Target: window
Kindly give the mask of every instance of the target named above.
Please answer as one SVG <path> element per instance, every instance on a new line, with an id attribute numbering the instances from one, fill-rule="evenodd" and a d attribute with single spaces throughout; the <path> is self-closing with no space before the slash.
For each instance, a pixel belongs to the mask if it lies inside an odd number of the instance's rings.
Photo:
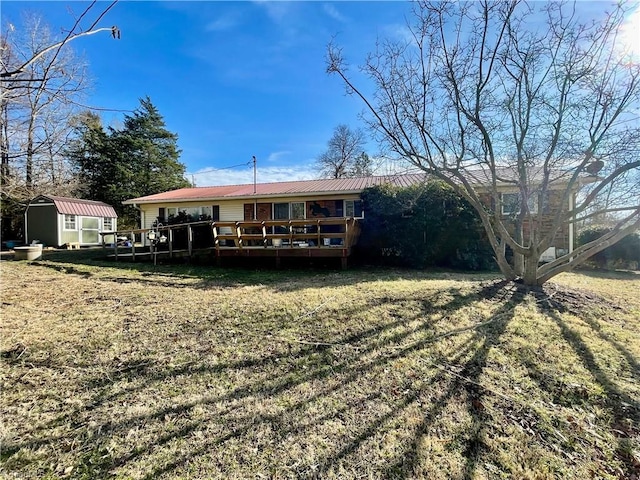
<path id="1" fill-rule="evenodd" d="M 363 218 L 363 211 L 362 200 L 344 200 L 345 209 L 344 207 L 345 217 Z"/>
<path id="2" fill-rule="evenodd" d="M 187 208 L 181 209 L 181 211 L 184 211 L 191 219 L 191 221 L 198 221 L 201 213 L 201 207 L 189 207 Z"/>
<path id="3" fill-rule="evenodd" d="M 169 218 L 174 219 L 180 217 L 180 222 L 196 222 L 205 219 L 211 219 L 216 220 L 214 216 L 216 212 L 215 211 L 217 207 L 218 221 L 219 219 L 219 206 L 200 206 L 196 207 L 189 207 L 179 208 L 171 207 L 166 209 L 167 217 L 167 221 Z"/>
<path id="4" fill-rule="evenodd" d="M 65 214 L 64 217 L 64 230 L 77 230 L 77 219 L 76 215 Z"/>
<path id="5" fill-rule="evenodd" d="M 517 193 L 503 193 L 501 195 L 502 215 L 510 215 L 515 214 L 519 212 L 520 199 L 520 195 Z"/>
<path id="6" fill-rule="evenodd" d="M 289 203 L 274 203 L 273 208 L 273 219 L 277 220 L 289 219 Z"/>
<path id="7" fill-rule="evenodd" d="M 113 229 L 113 220 L 112 218 L 104 217 L 103 220 L 103 230 L 106 231 L 112 231 Z"/>
<path id="8" fill-rule="evenodd" d="M 521 198 L 520 193 L 503 193 L 501 196 L 502 215 L 514 215 L 520 213 L 520 208 Z M 536 214 L 538 209 L 538 197 L 536 193 L 529 196 L 527 203 L 528 209 L 531 214 Z"/>
<path id="9" fill-rule="evenodd" d="M 290 204 L 291 209 L 291 213 L 290 218 L 293 219 L 304 219 L 305 217 L 305 203 L 303 202 L 294 202 Z"/>
<path id="10" fill-rule="evenodd" d="M 213 205 L 212 208 L 212 220 L 215 221 L 220 221 L 220 206 L 218 205 Z"/>

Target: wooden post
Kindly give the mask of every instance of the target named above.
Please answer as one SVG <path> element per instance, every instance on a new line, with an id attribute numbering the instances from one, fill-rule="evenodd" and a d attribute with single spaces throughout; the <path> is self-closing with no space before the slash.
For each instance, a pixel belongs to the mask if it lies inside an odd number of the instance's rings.
<path id="1" fill-rule="evenodd" d="M 347 218 L 345 221 L 345 228 L 344 226 L 345 232 L 345 236 L 343 242 L 343 248 L 349 248 L 350 244 L 350 236 L 349 221 Z"/>
<path id="2" fill-rule="evenodd" d="M 242 249 L 243 245 L 242 235 L 240 223 L 236 221 L 236 235 L 237 237 L 236 242 L 236 246 L 240 249 Z"/>
<path id="3" fill-rule="evenodd" d="M 293 248 L 293 227 L 291 221 L 288 222 L 289 236 L 289 247 L 292 248 Z"/>
<path id="4" fill-rule="evenodd" d="M 188 255 L 190 259 L 192 257 L 193 245 L 193 235 L 192 228 L 190 224 L 188 224 L 187 227 L 188 247 Z"/>
<path id="5" fill-rule="evenodd" d="M 171 227 L 169 227 L 168 232 L 168 239 L 169 258 L 172 259 L 173 257 L 173 231 Z"/>
<path id="6" fill-rule="evenodd" d="M 135 234 L 132 230 L 130 233 L 131 235 L 131 239 L 132 257 L 132 261 L 136 262 L 135 261 Z"/>
<path id="7" fill-rule="evenodd" d="M 213 239 L 214 243 L 213 245 L 217 251 L 219 250 L 219 246 L 218 229 L 214 221 L 213 223 L 212 221 L 211 226 Z"/>
<path id="8" fill-rule="evenodd" d="M 263 247 L 267 248 L 267 244 L 266 229 L 265 222 L 263 221 L 261 225 L 262 227 L 262 239 Z"/>

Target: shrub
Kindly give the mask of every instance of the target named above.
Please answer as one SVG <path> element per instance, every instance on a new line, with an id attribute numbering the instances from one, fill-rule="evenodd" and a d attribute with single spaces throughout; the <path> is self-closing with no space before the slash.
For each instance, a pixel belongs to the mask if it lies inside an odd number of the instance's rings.
<path id="1" fill-rule="evenodd" d="M 625 237 L 613 245 L 608 247 L 590 258 L 590 263 L 600 268 L 632 268 L 637 269 L 640 262 L 640 232 L 636 232 Z M 579 233 L 577 241 L 578 246 L 587 244 L 612 230 L 607 227 L 601 227 L 595 226 L 583 230 Z"/>
<path id="2" fill-rule="evenodd" d="M 380 264 L 410 266 L 420 268 L 434 266 L 476 270 L 491 268 L 494 264 L 491 250 L 474 209 L 448 186 L 441 182 L 432 181 L 422 185 L 402 188 L 386 184 L 366 189 L 362 195 L 366 215 L 362 223 L 362 232 L 358 246 L 359 253 L 366 261 Z"/>
<path id="3" fill-rule="evenodd" d="M 213 245 L 213 234 L 209 225 L 198 225 L 192 227 L 192 232 L 193 248 L 205 248 Z M 202 215 L 196 216 L 188 214 L 184 211 L 178 211 L 177 215 L 170 215 L 167 221 L 167 225 L 176 225 L 211 220 L 211 216 L 207 215 Z M 173 246 L 177 249 L 188 249 L 188 239 L 187 228 L 183 229 L 175 229 L 173 235 Z"/>

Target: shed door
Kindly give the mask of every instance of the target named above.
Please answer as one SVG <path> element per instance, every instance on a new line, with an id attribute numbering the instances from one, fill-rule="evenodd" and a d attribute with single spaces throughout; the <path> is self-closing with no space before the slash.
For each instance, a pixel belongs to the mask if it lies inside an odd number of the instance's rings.
<path id="1" fill-rule="evenodd" d="M 93 217 L 81 217 L 81 244 L 99 244 L 99 218 Z"/>

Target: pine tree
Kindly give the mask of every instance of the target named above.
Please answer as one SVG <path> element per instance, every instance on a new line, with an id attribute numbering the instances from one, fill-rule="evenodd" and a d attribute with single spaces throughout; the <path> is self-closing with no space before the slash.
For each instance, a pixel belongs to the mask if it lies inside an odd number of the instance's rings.
<path id="1" fill-rule="evenodd" d="M 140 108 L 130 116 L 125 116 L 124 127 L 121 131 L 112 131 L 112 138 L 122 155 L 122 160 L 129 168 L 125 168 L 130 185 L 129 198 L 146 195 L 189 186 L 188 182 L 184 179 L 185 166 L 179 162 L 180 151 L 177 146 L 178 135 L 167 131 L 163 117 L 147 96 L 140 100 Z"/>
<path id="2" fill-rule="evenodd" d="M 68 154 L 77 166 L 81 180 L 80 194 L 89 199 L 103 201 L 114 206 L 120 217 L 119 225 L 134 227 L 137 223 L 137 212 L 134 208 L 121 205 L 124 200 L 189 186 L 188 181 L 184 178 L 185 166 L 179 161 L 180 151 L 177 146 L 177 135 L 167 130 L 162 116 L 148 97 L 140 100 L 140 107 L 131 115 L 126 115 L 121 129 L 109 128 L 106 133 L 98 117 L 93 114 L 85 114 L 77 127 L 78 139 Z"/>

